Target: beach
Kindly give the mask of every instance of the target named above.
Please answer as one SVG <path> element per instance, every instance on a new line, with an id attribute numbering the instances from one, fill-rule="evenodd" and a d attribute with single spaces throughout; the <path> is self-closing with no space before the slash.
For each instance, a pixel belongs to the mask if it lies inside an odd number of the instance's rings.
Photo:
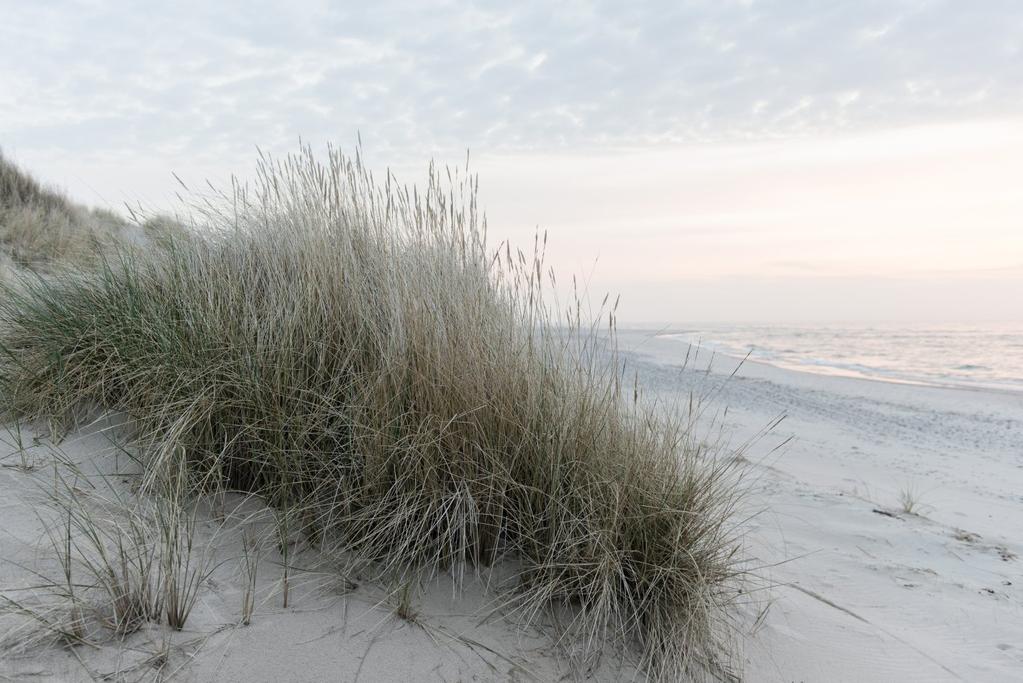
<path id="1" fill-rule="evenodd" d="M 628 374 L 636 373 L 646 401 L 686 403 L 690 394 L 702 399 L 700 424 L 708 439 L 724 439 L 749 462 L 744 482 L 749 491 L 739 523 L 752 577 L 735 615 L 736 670 L 745 681 L 1010 681 L 1023 669 L 1023 594 L 1020 583 L 1023 488 L 1023 395 L 1011 392 L 942 388 L 810 374 L 693 350 L 653 331 L 621 331 L 618 336 Z M 174 680 L 557 680 L 583 670 L 591 680 L 643 680 L 614 652 L 580 669 L 569 646 L 538 630 L 521 631 L 494 600 L 494 590 L 510 567 L 467 580 L 460 596 L 455 596 L 448 575 L 416 590 L 411 618 L 396 617 L 394 597 L 353 577 L 340 580 L 310 554 L 297 556 L 289 607 L 280 604 L 280 560 L 270 551 L 257 558 L 257 602 L 250 626 L 239 625 L 241 523 L 259 519 L 260 504 L 230 497 L 200 520 L 197 545 L 206 548 L 217 566 L 203 586 L 189 626 L 179 634 L 154 626 L 97 648 L 34 647 L 0 662 L 0 675 L 14 680 L 87 680 L 96 673 L 140 681 L 173 674 Z M 104 485 L 131 496 L 136 466 L 116 445 L 129 432 L 108 416 L 54 444 L 35 426 L 24 425 L 25 453 L 18 453 L 8 431 L 0 476 L 4 520 L 0 585 L 19 601 L 38 591 L 18 591 L 40 582 L 30 571 L 54 572 L 53 547 L 45 533 L 39 499 L 53 477 L 54 454 L 77 463 L 90 482 L 76 484 L 96 499 L 109 500 Z M 30 472 L 18 467 L 22 454 L 36 467 Z M 910 493 L 912 512 L 905 512 L 902 492 Z"/>
<path id="2" fill-rule="evenodd" d="M 752 513 L 746 539 L 770 584 L 770 606 L 760 626 L 746 644 L 744 675 L 749 681 L 1017 680 L 1023 669 L 1023 596 L 1020 567 L 1023 493 L 1023 397 L 1020 393 L 924 386 L 796 372 L 746 360 L 729 380 L 740 359 L 717 355 L 712 362 L 714 372 L 703 378 L 696 369 L 706 367 L 708 353 L 690 361 L 693 371 L 670 373 L 667 368 L 681 366 L 689 347 L 651 332 L 620 332 L 620 341 L 645 386 L 667 396 L 692 390 L 711 394 L 737 444 L 749 438 L 783 414 L 784 420 L 750 447 L 747 456 L 753 462 Z M 902 512 L 898 494 L 907 489 L 920 500 L 914 515 Z"/>
<path id="3" fill-rule="evenodd" d="M 478 681 L 700 683 L 1023 682 L 1023 68 L 1023 3 L 910 2 L 380 3 L 151 4 L 107 2 L 9 3 L 0 22 L 0 82 L 9 94 L 0 126 L 0 682 L 247 683 Z"/>

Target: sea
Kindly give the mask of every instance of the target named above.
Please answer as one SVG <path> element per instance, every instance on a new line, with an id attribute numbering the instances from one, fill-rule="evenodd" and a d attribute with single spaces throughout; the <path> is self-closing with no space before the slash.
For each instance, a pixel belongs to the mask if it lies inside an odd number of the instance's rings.
<path id="1" fill-rule="evenodd" d="M 916 325 L 894 324 L 806 324 L 794 325 L 728 324 L 715 323 L 663 330 L 657 335 L 735 357 L 745 357 L 780 367 L 821 374 L 847 376 L 894 382 L 942 386 L 981 388 L 1023 392 L 1023 323 L 985 324 L 942 324 Z"/>

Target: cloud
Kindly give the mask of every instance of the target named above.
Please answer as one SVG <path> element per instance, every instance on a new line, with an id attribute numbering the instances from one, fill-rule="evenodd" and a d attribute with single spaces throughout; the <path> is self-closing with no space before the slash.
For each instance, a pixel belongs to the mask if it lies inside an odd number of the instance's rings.
<path id="1" fill-rule="evenodd" d="M 428 156 L 459 160 L 469 146 L 481 172 L 493 229 L 528 244 L 537 223 L 553 229 L 551 259 L 568 272 L 587 270 L 601 253 L 606 287 L 648 297 L 651 312 L 667 300 L 691 300 L 684 287 L 660 293 L 665 282 L 750 276 L 732 297 L 707 295 L 706 309 L 719 305 L 736 317 L 785 313 L 779 308 L 740 305 L 766 295 L 769 277 L 787 277 L 795 284 L 772 290 L 783 306 L 819 270 L 867 281 L 881 272 L 909 278 L 908 270 L 992 272 L 991 279 L 1019 280 L 1019 272 L 994 270 L 1021 261 L 1018 188 L 1023 92 L 1023 5 L 1014 0 L 967 3 L 944 0 L 662 0 L 645 3 L 587 1 L 492 3 L 389 1 L 350 3 L 290 1 L 141 3 L 70 0 L 48 3 L 6 3 L 0 23 L 0 146 L 45 178 L 69 186 L 81 200 L 118 206 L 124 201 L 173 207 L 173 170 L 197 187 L 206 177 L 225 187 L 232 171 L 246 177 L 257 145 L 270 153 L 293 151 L 299 136 L 317 146 L 329 140 L 349 148 L 360 130 L 373 164 L 420 169 Z M 847 291 L 821 277 L 838 299 Z"/>
<path id="2" fill-rule="evenodd" d="M 1023 111 L 1023 60 L 1018 59 L 1023 8 L 1009 0 L 975 3 L 877 0 L 859 3 L 749 2 L 562 3 L 525 2 L 496 9 L 461 3 L 378 2 L 340 8 L 331 3 L 161 3 L 146 7 L 124 2 L 21 3 L 6 8 L 0 36 L 0 89 L 7 94 L 0 118 L 5 144 L 29 148 L 57 144 L 75 153 L 114 147 L 139 149 L 191 138 L 195 154 L 249 154 L 253 145 L 292 145 L 297 137 L 350 141 L 359 128 L 374 149 L 418 155 L 433 149 L 583 149 L 600 146 L 776 137 Z"/>

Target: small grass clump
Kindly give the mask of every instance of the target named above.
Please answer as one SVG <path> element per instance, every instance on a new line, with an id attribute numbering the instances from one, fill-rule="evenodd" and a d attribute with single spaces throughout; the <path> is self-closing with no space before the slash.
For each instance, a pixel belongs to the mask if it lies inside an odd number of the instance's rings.
<path id="1" fill-rule="evenodd" d="M 36 594 L 27 599 L 0 594 L 0 614 L 23 617 L 0 636 L 0 651 L 6 654 L 29 650 L 50 640 L 69 646 L 85 644 L 96 645 L 111 636 L 121 640 L 151 624 L 165 621 L 173 629 L 181 631 L 198 599 L 199 586 L 211 575 L 211 558 L 206 549 L 194 549 L 195 505 L 177 492 L 166 490 L 159 495 L 139 499 L 121 493 L 111 486 L 105 491 L 95 486 L 69 459 L 55 460 L 52 487 L 47 489 L 40 518 L 60 572 L 31 570 L 38 581 L 30 589 Z"/>
<path id="2" fill-rule="evenodd" d="M 612 310 L 607 335 L 584 319 L 581 304 L 558 312 L 542 296 L 554 278 L 544 269 L 540 244 L 532 255 L 487 247 L 474 179 L 432 170 L 424 192 L 400 188 L 390 176 L 379 186 L 360 162 L 332 150 L 323 165 L 307 150 L 278 162 L 264 157 L 254 190 L 239 190 L 223 210 L 206 208 L 200 236 L 99 260 L 94 268 L 23 280 L 4 289 L 0 302 L 0 390 L 18 399 L 10 412 L 70 426 L 83 409 L 99 405 L 134 418 L 150 488 L 184 475 L 191 491 L 237 490 L 259 495 L 279 512 L 282 554 L 295 537 L 363 563 L 392 585 L 408 585 L 445 571 L 458 578 L 509 556 L 521 568 L 511 605 L 530 620 L 569 613 L 562 625 L 596 654 L 607 645 L 631 648 L 654 678 L 703 675 L 719 666 L 724 619 L 740 571 L 733 523 L 738 460 L 718 455 L 696 435 L 693 412 L 653 409 L 638 402 L 615 349 Z"/>
<path id="3" fill-rule="evenodd" d="M 922 507 L 920 491 L 914 485 L 907 485 L 899 491 L 898 496 L 899 508 L 904 514 L 916 515 L 920 513 Z"/>

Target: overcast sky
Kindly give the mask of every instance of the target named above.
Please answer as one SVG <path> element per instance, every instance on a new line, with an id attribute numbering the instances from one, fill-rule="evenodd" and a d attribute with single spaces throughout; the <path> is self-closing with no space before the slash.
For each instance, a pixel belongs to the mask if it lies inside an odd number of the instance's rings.
<path id="1" fill-rule="evenodd" d="M 169 206 L 176 188 L 171 172 L 193 182 L 251 173 L 256 145 L 275 153 L 293 150 L 300 136 L 317 147 L 331 141 L 350 149 L 360 131 L 371 166 L 395 166 L 414 181 L 428 159 L 457 163 L 471 148 L 494 235 L 524 242 L 537 225 L 550 231 L 551 257 L 558 271 L 583 274 L 594 291 L 622 291 L 622 319 L 683 323 L 693 319 L 822 320 L 1023 320 L 1023 54 L 1023 4 L 1014 0 L 797 1 L 424 3 L 37 2 L 0 2 L 0 146 L 23 165 L 89 204 Z"/>

